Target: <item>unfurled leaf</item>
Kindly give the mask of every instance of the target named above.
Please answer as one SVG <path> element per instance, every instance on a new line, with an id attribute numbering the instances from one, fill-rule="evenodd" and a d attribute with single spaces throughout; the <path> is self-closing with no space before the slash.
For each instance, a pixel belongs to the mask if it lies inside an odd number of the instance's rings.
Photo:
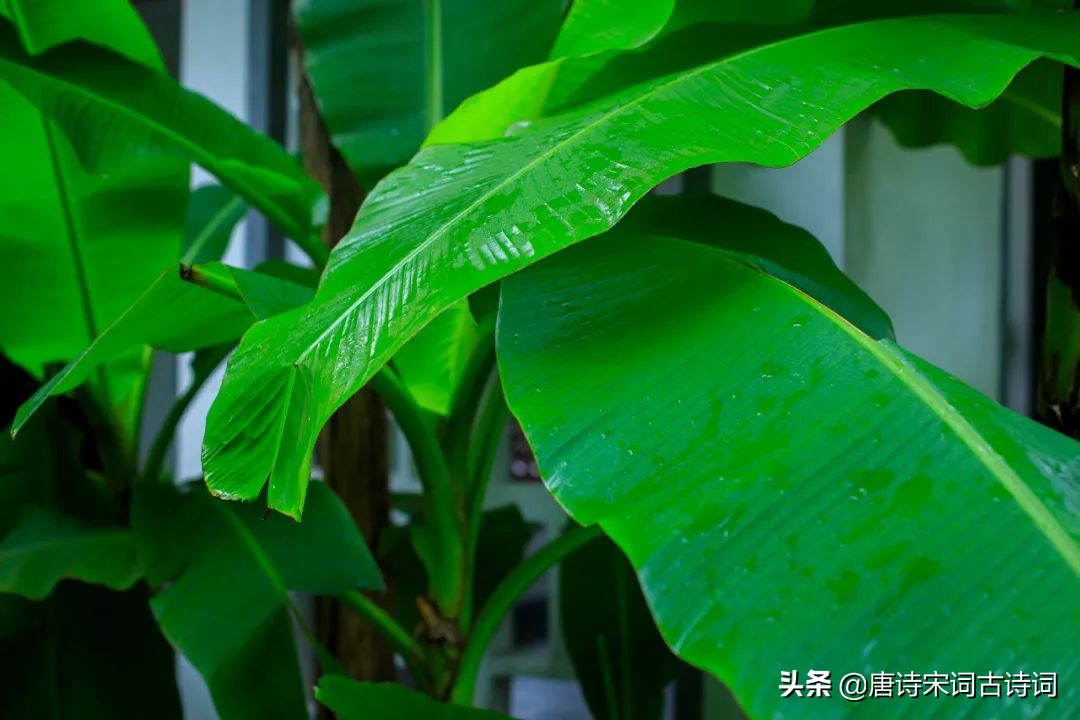
<path id="1" fill-rule="evenodd" d="M 164 266 L 175 262 L 179 247 L 188 179 L 185 164 L 149 151 L 90 170 L 80 165 L 69 143 L 52 118 L 43 115 L 9 87 L 0 88 L 0 115 L 4 122 L 3 148 L 6 171 L 0 183 L 0 238 L 5 246 L 0 281 L 10 302 L 19 309 L 0 315 L 0 345 L 10 358 L 40 377 L 46 364 L 70 361 L 133 302 Z M 140 375 L 139 357 L 126 357 L 96 380 L 96 388 L 102 398 L 117 407 Z"/>
<path id="2" fill-rule="evenodd" d="M 82 166 L 92 171 L 144 153 L 150 148 L 202 166 L 261 212 L 306 251 L 320 258 L 325 249 L 312 238 L 312 210 L 319 195 L 318 187 L 285 150 L 202 97 L 181 87 L 171 78 L 86 43 L 61 46 L 39 57 L 29 57 L 18 45 L 10 26 L 0 28 L 0 78 L 40 109 L 67 136 Z"/>
<path id="3" fill-rule="evenodd" d="M 295 7 L 298 30 L 304 43 L 306 70 L 320 103 L 321 112 L 335 144 L 362 179 L 370 182 L 410 159 L 430 129 L 466 97 L 504 78 L 518 68 L 541 60 L 546 55 L 556 34 L 562 4 L 561 0 L 503 0 L 497 3 L 474 0 L 445 3 L 411 0 L 389 3 L 373 0 L 300 0 Z"/>
<path id="4" fill-rule="evenodd" d="M 0 592 L 14 593 L 32 599 L 41 599 L 49 595 L 58 582 L 67 578 L 103 585 L 115 590 L 128 589 L 142 574 L 136 555 L 133 537 L 126 528 L 105 528 L 86 525 L 47 508 L 31 505 L 24 508 L 20 519 L 0 543 Z"/>
<path id="5" fill-rule="evenodd" d="M 831 670 L 834 683 L 848 672 L 948 672 L 947 668 L 983 668 L 977 672 L 1068 672 L 1080 662 L 1080 486 L 1080 444 L 1007 410 L 885 339 L 875 339 L 797 286 L 741 254 L 755 239 L 784 251 L 785 233 L 732 223 L 715 227 L 715 245 L 616 231 L 504 281 L 497 349 L 509 405 L 524 427 L 548 488 L 577 521 L 601 526 L 633 563 L 659 628 L 679 657 L 722 678 L 751 717 L 840 718 L 870 711 L 875 718 L 930 717 L 941 709 L 872 699 L 857 706 L 836 695 L 816 700 L 780 697 L 780 671 Z M 1080 711 L 1080 689 L 1059 690 L 1058 697 L 964 699 L 974 717 L 998 713 L 1066 718 Z"/>
<path id="6" fill-rule="evenodd" d="M 663 716 L 666 688 L 674 680 L 678 662 L 661 638 L 640 590 L 634 570 L 618 548 L 602 535 L 564 559 L 559 565 L 559 610 L 563 641 L 574 667 L 574 671 L 595 720 L 660 720 Z"/>
<path id="7" fill-rule="evenodd" d="M 662 179 L 694 165 L 737 160 L 775 167 L 792 163 L 813 150 L 847 119 L 891 92 L 922 87 L 975 107 L 993 100 L 1021 68 L 1042 54 L 1076 63 L 1080 13 L 1051 16 L 986 15 L 915 17 L 843 26 L 749 48 L 695 68 L 646 81 L 556 117 L 540 120 L 507 137 L 471 145 L 434 145 L 423 149 L 409 166 L 390 175 L 370 195 L 349 235 L 336 248 L 312 304 L 253 326 L 229 362 L 225 382 L 210 413 L 203 457 L 207 483 L 213 492 L 236 498 L 255 499 L 269 476 L 269 506 L 296 517 L 301 513 L 313 446 L 324 421 L 414 334 L 442 311 L 478 289 L 564 247 L 610 228 L 644 194 Z"/>
<path id="8" fill-rule="evenodd" d="M 231 505 L 209 497 L 200 484 L 178 488 L 158 486 L 139 489 L 133 504 L 133 524 L 149 583 L 164 587 L 150 603 L 165 636 L 188 658 L 206 681 L 222 720 L 238 718 L 307 718 L 290 613 L 289 590 L 322 593 L 336 593 L 381 587 L 381 578 L 354 522 L 335 495 L 325 485 L 315 484 L 306 523 L 299 524 L 281 516 L 264 518 L 261 509 L 252 505 Z"/>
<path id="9" fill-rule="evenodd" d="M 335 713 L 340 720 L 401 720 L 405 718 L 422 718 L 426 720 L 510 720 L 507 716 L 490 711 L 458 706 L 437 701 L 421 693 L 398 684 L 384 683 L 363 683 L 337 676 L 329 675 L 321 678 L 316 689 L 316 699 Z"/>

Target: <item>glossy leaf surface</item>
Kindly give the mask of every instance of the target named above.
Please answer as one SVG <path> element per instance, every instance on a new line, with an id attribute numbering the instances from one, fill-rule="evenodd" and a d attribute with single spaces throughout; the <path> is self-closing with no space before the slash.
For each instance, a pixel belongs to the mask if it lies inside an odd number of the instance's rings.
<path id="1" fill-rule="evenodd" d="M 316 689 L 316 699 L 335 713 L 340 720 L 400 720 L 404 718 L 422 718 L 426 720 L 509 720 L 505 715 L 485 710 L 457 706 L 437 701 L 399 684 L 383 683 L 363 683 L 332 675 L 322 677 Z"/>
<path id="2" fill-rule="evenodd" d="M 8 25 L 0 30 L 0 77 L 55 121 L 70 139 L 82 166 L 93 169 L 149 146 L 202 166 L 267 216 L 270 221 L 311 252 L 312 209 L 319 195 L 318 187 L 284 149 L 197 94 L 187 91 L 166 75 L 131 62 L 101 48 L 83 44 L 61 46 L 36 59 L 24 54 Z"/>
<path id="3" fill-rule="evenodd" d="M 382 586 L 380 575 L 354 523 L 335 495 L 321 483 L 313 487 L 307 523 L 299 524 L 280 516 L 265 518 L 257 506 L 225 504 L 208 496 L 199 484 L 181 488 L 157 487 L 140 489 L 133 503 L 133 523 L 149 583 L 164 587 L 150 603 L 165 636 L 189 659 L 206 681 L 222 720 L 237 718 L 307 718 L 290 615 L 289 589 L 317 593 L 335 593 Z"/>
<path id="4" fill-rule="evenodd" d="M 41 599 L 49 595 L 59 581 L 70 578 L 103 585 L 115 590 L 128 589 L 142 574 L 136 557 L 135 544 L 131 533 L 123 528 L 105 528 L 86 526 L 51 510 L 28 505 L 23 511 L 21 518 L 0 543 L 0 592 L 15 593 L 31 599 Z"/>
<path id="5" fill-rule="evenodd" d="M 757 225 L 716 227 L 717 246 L 615 232 L 504 281 L 497 346 L 508 402 L 528 434 L 546 485 L 579 523 L 598 523 L 632 560 L 661 632 L 679 657 L 722 678 L 752 718 L 933 717 L 943 706 L 902 704 L 888 698 L 853 704 L 841 699 L 780 698 L 779 671 L 829 669 L 835 681 L 848 672 L 905 672 L 1056 672 L 1069 677 L 1080 662 L 1080 516 L 1077 511 L 1080 445 L 996 404 L 886 339 L 877 341 L 796 287 L 723 248 L 726 236 L 756 235 Z M 1059 688 L 1059 696 L 964 700 L 972 715 L 1068 717 L 1080 709 L 1080 690 Z"/>
<path id="6" fill-rule="evenodd" d="M 389 3 L 376 0 L 300 0 L 295 9 L 298 29 L 305 45 L 306 68 L 332 139 L 362 180 L 371 181 L 409 160 L 429 130 L 464 98 L 502 79 L 519 67 L 540 61 L 547 54 L 557 30 L 562 3 L 558 0 L 506 0 L 496 3 L 477 1 L 407 0 Z"/>
<path id="7" fill-rule="evenodd" d="M 475 291 L 559 249 L 608 229 L 650 188 L 664 178 L 694 165 L 739 160 L 780 167 L 808 154 L 846 120 L 885 95 L 901 89 L 929 88 L 969 105 L 985 104 L 998 95 L 1017 71 L 1042 53 L 1073 61 L 1080 15 L 1051 17 L 956 16 L 889 20 L 841 27 L 762 45 L 686 71 L 650 80 L 557 117 L 538 121 L 507 137 L 483 143 L 425 147 L 408 167 L 391 174 L 369 197 L 349 235 L 336 247 L 312 304 L 252 327 L 229 362 L 225 382 L 209 415 L 203 461 L 210 490 L 225 497 L 254 499 L 269 478 L 269 506 L 296 517 L 301 513 L 317 433 L 334 410 L 380 368 L 399 347 L 441 311 Z"/>

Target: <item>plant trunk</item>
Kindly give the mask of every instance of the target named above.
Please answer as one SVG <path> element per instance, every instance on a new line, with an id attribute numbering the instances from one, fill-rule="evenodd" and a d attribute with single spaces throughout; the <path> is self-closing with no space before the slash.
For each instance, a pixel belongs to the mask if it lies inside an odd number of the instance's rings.
<path id="1" fill-rule="evenodd" d="M 1054 197 L 1054 220 L 1051 238 L 1050 265 L 1047 279 L 1046 316 L 1043 332 L 1041 366 L 1037 404 L 1037 415 L 1040 422 L 1080 440 L 1080 71 L 1071 67 L 1065 67 L 1062 115 L 1062 147 L 1060 180 Z M 1080 0 L 1076 0 L 1075 5 L 1080 9 Z"/>
<path id="2" fill-rule="evenodd" d="M 365 388 L 352 397 L 332 416 L 320 439 L 320 458 L 326 481 L 337 492 L 357 523 L 369 547 L 375 552 L 381 532 L 390 524 L 390 506 L 387 420 L 385 410 L 373 392 Z M 301 145 L 306 169 L 323 187 L 330 201 L 328 218 L 323 231 L 323 239 L 331 248 L 347 233 L 363 198 L 361 189 L 341 154 L 332 146 L 307 76 L 301 76 L 299 89 L 301 112 L 300 123 Z M 367 681 L 391 681 L 396 679 L 392 649 L 370 625 L 333 598 L 321 598 L 318 609 L 318 633 L 323 644 L 337 657 L 352 678 Z M 385 607 L 389 605 L 390 589 L 374 599 Z M 391 580 L 383 570 L 389 589 Z"/>

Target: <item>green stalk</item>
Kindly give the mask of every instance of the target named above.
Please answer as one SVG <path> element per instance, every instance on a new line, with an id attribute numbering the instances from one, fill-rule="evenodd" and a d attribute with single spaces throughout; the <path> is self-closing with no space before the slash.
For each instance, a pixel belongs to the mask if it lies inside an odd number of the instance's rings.
<path id="1" fill-rule="evenodd" d="M 450 696 L 450 702 L 460 705 L 471 705 L 478 673 L 486 650 L 504 618 L 521 595 L 527 590 L 548 570 L 570 554 L 601 534 L 599 526 L 573 528 L 527 558 L 502 580 L 477 618 L 460 661 L 457 679 Z"/>
<path id="2" fill-rule="evenodd" d="M 417 404 L 391 369 L 385 368 L 371 379 L 370 385 L 383 403 L 392 413 L 410 445 L 424 491 L 426 529 L 430 531 L 425 548 L 420 549 L 427 568 L 432 595 L 445 615 L 455 617 L 464 599 L 465 577 L 465 531 L 451 483 L 450 472 L 433 429 L 425 420 Z"/>
<path id="3" fill-rule="evenodd" d="M 226 297 L 243 303 L 244 300 L 231 275 L 225 267 L 221 266 L 193 265 L 181 265 L 180 272 L 182 279 L 204 287 Z"/>
<path id="4" fill-rule="evenodd" d="M 508 414 L 502 388 L 497 371 L 492 371 L 489 376 L 488 391 L 483 397 L 476 415 L 476 422 L 468 457 L 469 477 L 467 492 L 467 558 L 470 578 L 474 578 L 477 549 L 482 521 L 487 488 L 490 482 L 494 458 L 504 431 Z M 474 610 L 474 584 L 470 582 L 466 590 L 466 599 L 461 616 L 461 627 L 469 628 Z"/>
<path id="5" fill-rule="evenodd" d="M 338 600 L 351 609 L 375 628 L 404 660 L 418 683 L 426 680 L 423 650 L 419 643 L 379 605 L 357 590 L 337 596 Z"/>
<path id="6" fill-rule="evenodd" d="M 452 473 L 464 481 L 468 476 L 468 450 L 476 416 L 491 371 L 495 364 L 494 339 L 493 327 L 482 332 L 470 356 L 451 404 L 451 412 L 442 443 L 443 450 Z"/>

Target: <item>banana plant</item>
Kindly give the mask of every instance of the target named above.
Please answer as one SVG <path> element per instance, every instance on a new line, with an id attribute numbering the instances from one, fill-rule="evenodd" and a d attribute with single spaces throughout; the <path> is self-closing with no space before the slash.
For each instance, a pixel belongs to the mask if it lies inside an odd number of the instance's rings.
<path id="1" fill-rule="evenodd" d="M 314 697 L 341 718 L 498 718 L 471 706 L 483 657 L 508 611 L 538 578 L 565 560 L 562 604 L 569 650 L 596 718 L 659 718 L 665 684 L 682 661 L 720 678 L 749 717 L 949 716 L 935 703 L 783 697 L 776 687 L 781 671 L 924 672 L 1015 669 L 1067 675 L 1080 661 L 1080 445 L 1000 406 L 897 345 L 887 315 L 836 267 L 814 237 L 764 212 L 718 196 L 650 197 L 658 183 L 691 167 L 737 161 L 777 168 L 800 160 L 858 114 L 877 113 L 906 145 L 950 141 L 975 163 L 995 163 L 1014 151 L 1043 156 L 1056 149 L 1061 66 L 1080 67 L 1080 13 L 1024 0 L 891 1 L 785 0 L 764 14 L 758 2 L 575 0 L 562 20 L 561 3 L 299 2 L 295 9 L 305 71 L 331 137 L 367 195 L 349 234 L 330 251 L 319 241 L 319 187 L 287 152 L 168 78 L 126 2 L 77 3 L 86 24 L 65 17 L 55 0 L 8 0 L 0 33 L 0 75 L 23 122 L 45 128 L 15 156 L 33 181 L 10 188 L 12 210 L 61 226 L 15 221 L 0 229 L 15 264 L 63 275 L 65 284 L 17 272 L 8 287 L 28 305 L 54 285 L 63 296 L 63 331 L 47 332 L 33 316 L 0 322 L 0 343 L 20 384 L 42 384 L 19 408 L 3 447 L 13 500 L 0 516 L 0 641 L 5 659 L 39 635 L 52 638 L 52 651 L 22 668 L 25 692 L 5 696 L 14 717 L 34 707 L 33 691 L 51 686 L 65 718 L 85 695 L 116 717 L 178 716 L 170 647 L 202 673 L 222 718 L 307 716 L 293 623 L 299 625 L 322 669 Z M 384 547 L 368 548 L 335 494 L 314 478 L 312 449 L 330 415 L 365 385 L 376 391 L 408 440 L 422 487 Z M 194 390 L 181 395 L 143 463 L 135 422 L 145 399 L 112 388 L 145 386 L 147 349 L 195 354 L 200 382 L 230 351 L 224 381 L 207 418 L 202 480 L 175 485 L 163 457 Z M 519 513 L 486 510 L 487 491 L 508 411 L 523 426 L 546 486 L 575 522 L 532 555 L 522 553 L 530 534 Z M 385 637 L 409 671 L 412 687 L 355 682 L 307 626 L 293 592 L 336 596 Z M 118 662 L 153 656 L 140 670 L 164 709 L 148 711 L 151 694 L 117 695 L 115 677 L 84 686 L 47 672 L 95 639 L 71 631 L 80 593 L 119 607 L 115 619 L 137 639 Z M 316 272 L 272 265 L 247 271 L 220 263 L 230 227 L 250 206 L 305 250 Z M 1065 683 L 1054 693 L 973 700 L 955 713 L 1067 717 L 1080 713 L 1080 691 Z M 393 570 L 405 601 L 388 610 L 367 592 L 383 586 L 379 565 Z M 128 217 L 126 197 L 162 185 L 184 202 L 154 201 Z M 222 184 L 191 195 L 181 171 L 194 161 Z M 134 254 L 122 240 L 156 227 L 167 240 Z"/>

